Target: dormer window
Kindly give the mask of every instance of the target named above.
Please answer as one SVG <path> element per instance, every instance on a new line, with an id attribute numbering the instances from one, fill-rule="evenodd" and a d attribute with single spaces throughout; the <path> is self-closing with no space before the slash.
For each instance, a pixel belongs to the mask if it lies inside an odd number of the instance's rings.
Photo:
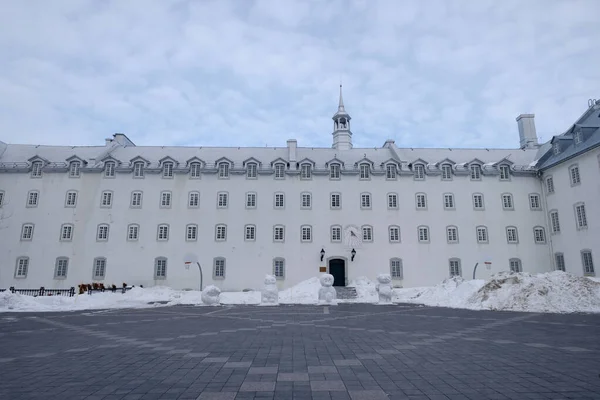
<path id="1" fill-rule="evenodd" d="M 78 161 L 71 161 L 69 165 L 69 176 L 73 178 L 77 178 L 80 177 L 80 169 L 81 163 Z"/>
<path id="2" fill-rule="evenodd" d="M 397 179 L 396 178 L 397 174 L 397 166 L 394 164 L 387 164 L 386 167 L 386 179 L 391 180 Z"/>
<path id="3" fill-rule="evenodd" d="M 36 161 L 32 163 L 31 176 L 33 178 L 40 178 L 42 175 L 42 171 L 43 163 L 40 161 Z"/>
<path id="4" fill-rule="evenodd" d="M 105 163 L 105 169 L 104 173 L 106 178 L 113 178 L 115 175 L 115 162 L 110 161 Z"/>
<path id="5" fill-rule="evenodd" d="M 502 181 L 506 181 L 510 180 L 510 169 L 508 165 L 500 165 L 499 168 L 500 176 L 500 180 Z"/>
<path id="6" fill-rule="evenodd" d="M 275 167 L 275 179 L 285 179 L 285 165 L 282 163 L 277 163 L 279 164 L 275 164 L 274 169 Z"/>
<path id="7" fill-rule="evenodd" d="M 301 179 L 308 180 L 310 180 L 312 177 L 312 165 L 308 164 L 302 164 L 301 167 Z"/>
<path id="8" fill-rule="evenodd" d="M 452 180 L 452 169 L 451 165 L 447 164 L 445 164 L 441 166 L 442 178 L 442 180 Z"/>
<path id="9" fill-rule="evenodd" d="M 367 164 L 364 163 L 359 165 L 360 171 L 360 178 L 361 180 L 365 180 L 370 179 L 370 166 Z"/>
<path id="10" fill-rule="evenodd" d="M 557 142 L 553 144 L 553 151 L 554 155 L 558 155 L 560 152 L 560 147 L 558 142 Z"/>
<path id="11" fill-rule="evenodd" d="M 424 180 L 425 178 L 425 169 L 423 164 L 416 164 L 413 166 L 414 178 L 416 180 Z"/>
<path id="12" fill-rule="evenodd" d="M 255 163 L 248 163 L 246 167 L 246 178 L 250 179 L 254 179 L 257 178 L 257 164 Z"/>
<path id="13" fill-rule="evenodd" d="M 470 176 L 471 180 L 481 180 L 481 166 L 477 164 L 474 164 L 470 166 Z"/>
<path id="14" fill-rule="evenodd" d="M 192 162 L 190 166 L 190 177 L 194 179 L 196 179 L 200 178 L 201 165 L 200 162 Z"/>
<path id="15" fill-rule="evenodd" d="M 229 177 L 229 163 L 225 162 L 222 162 L 218 164 L 218 175 L 219 179 L 228 179 Z"/>
<path id="16" fill-rule="evenodd" d="M 338 164 L 331 164 L 330 167 L 330 179 L 337 180 L 341 179 L 340 178 L 340 165 Z"/>
<path id="17" fill-rule="evenodd" d="M 576 145 L 582 143 L 582 133 L 583 132 L 580 131 L 576 132 L 574 138 L 574 142 Z"/>
<path id="18" fill-rule="evenodd" d="M 139 161 L 134 163 L 134 178 L 143 178 L 144 176 L 144 162 Z"/>
<path id="19" fill-rule="evenodd" d="M 164 163 L 163 164 L 163 178 L 172 178 L 173 176 L 173 163 L 171 162 L 166 162 Z"/>

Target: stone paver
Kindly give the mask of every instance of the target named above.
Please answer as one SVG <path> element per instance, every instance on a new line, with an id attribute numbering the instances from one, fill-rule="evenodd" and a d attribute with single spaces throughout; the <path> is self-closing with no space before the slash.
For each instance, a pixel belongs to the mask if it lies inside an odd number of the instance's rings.
<path id="1" fill-rule="evenodd" d="M 560 315 L 462 310 L 401 305 L 383 307 L 361 304 L 340 304 L 334 307 L 311 306 L 256 307 L 252 306 L 212 307 L 165 307 L 149 309 L 34 314 L 11 313 L 8 320 L 0 316 L 0 363 L 2 371 L 0 398 L 14 399 L 43 398 L 120 399 L 198 399 L 209 400 L 250 399 L 297 400 L 469 399 L 600 398 L 600 381 L 597 376 L 600 342 L 592 339 L 600 329 L 600 315 Z"/>

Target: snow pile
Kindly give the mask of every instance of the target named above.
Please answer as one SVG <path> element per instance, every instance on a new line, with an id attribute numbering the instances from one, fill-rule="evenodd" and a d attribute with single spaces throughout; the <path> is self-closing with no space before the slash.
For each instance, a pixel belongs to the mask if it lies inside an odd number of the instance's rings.
<path id="1" fill-rule="evenodd" d="M 379 299 L 378 298 L 378 294 L 376 288 L 376 283 L 368 279 L 367 277 L 362 276 L 351 281 L 348 285 L 348 287 L 354 287 L 357 293 L 357 298 L 350 300 L 340 300 L 340 302 L 347 302 L 370 303 L 377 303 Z"/>
<path id="2" fill-rule="evenodd" d="M 425 304 L 425 305 L 478 310 L 500 310 L 534 312 L 569 313 L 574 312 L 600 312 L 600 283 L 590 279 L 558 271 L 548 273 L 538 274 L 504 272 L 493 275 L 489 281 L 477 280 L 466 281 L 459 277 L 450 278 L 433 287 L 406 289 L 396 289 L 394 301 Z"/>
<path id="3" fill-rule="evenodd" d="M 321 286 L 319 278 L 313 277 L 285 290 L 279 292 L 279 300 L 280 304 L 318 304 L 318 293 Z"/>

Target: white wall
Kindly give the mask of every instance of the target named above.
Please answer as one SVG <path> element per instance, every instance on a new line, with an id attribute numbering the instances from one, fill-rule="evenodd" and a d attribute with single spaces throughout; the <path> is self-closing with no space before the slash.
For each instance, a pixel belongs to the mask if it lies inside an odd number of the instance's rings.
<path id="1" fill-rule="evenodd" d="M 561 233 L 551 235 L 551 246 L 554 253 L 560 252 L 564 254 L 566 271 L 578 275 L 583 275 L 583 268 L 580 250 L 587 249 L 591 250 L 596 272 L 598 267 L 600 252 L 600 205 L 598 201 L 600 197 L 600 169 L 599 165 L 600 149 L 594 149 L 572 160 L 567 161 L 545 171 L 543 175 L 544 181 L 547 177 L 552 176 L 555 189 L 554 193 L 546 195 L 547 210 L 558 210 Z M 577 229 L 574 205 L 580 202 L 585 203 L 588 228 L 580 230 Z M 569 168 L 574 165 L 578 165 L 581 179 L 581 184 L 572 186 L 569 174 Z M 546 187 L 544 183 L 544 191 Z"/>
<path id="2" fill-rule="evenodd" d="M 483 176 L 482 181 L 470 181 L 468 177 L 455 176 L 453 181 L 441 181 L 440 176 L 428 176 L 425 181 L 414 181 L 412 177 L 399 177 L 397 181 L 386 181 L 384 176 L 374 176 L 370 181 L 359 181 L 358 176 L 343 176 L 341 181 L 330 181 L 328 176 L 314 176 L 311 182 L 288 176 L 286 180 L 274 180 L 272 176 L 261 176 L 255 181 L 236 174 L 228 180 L 218 180 L 215 175 L 203 175 L 201 180 L 191 180 L 188 175 L 176 175 L 174 179 L 163 179 L 160 174 L 147 174 L 144 179 L 133 179 L 130 173 L 117 173 L 116 179 L 105 179 L 101 173 L 83 173 L 80 179 L 69 178 L 67 173 L 44 173 L 43 179 L 32 179 L 26 173 L 1 173 L 0 189 L 5 191 L 4 214 L 9 215 L 0 231 L 0 286 L 65 288 L 92 281 L 93 258 L 102 256 L 107 258 L 106 284 L 167 285 L 177 288 L 196 288 L 198 284 L 198 268 L 183 269 L 184 253 L 195 252 L 204 268 L 204 285 L 214 283 L 225 290 L 261 287 L 265 273 L 272 273 L 272 258 L 284 257 L 286 261 L 286 277 L 281 286 L 287 287 L 318 274 L 321 247 L 326 250 L 326 259 L 335 256 L 350 257 L 350 248 L 330 242 L 330 225 L 373 225 L 374 241 L 359 248 L 354 262 L 348 262 L 348 279 L 366 275 L 373 280 L 377 273 L 389 272 L 389 259 L 396 256 L 403 260 L 405 280 L 396 284 L 415 286 L 435 284 L 449 275 L 448 258 L 457 256 L 462 262 L 463 276 L 470 278 L 474 264 L 487 255 L 493 260 L 493 272 L 509 269 L 508 260 L 513 257 L 521 258 L 524 271 L 537 272 L 549 270 L 552 266 L 549 245 L 534 245 L 533 226 L 546 226 L 546 211 L 530 211 L 528 201 L 529 193 L 542 193 L 541 182 L 538 178 L 513 176 L 510 182 L 502 182 L 496 177 Z M 219 255 L 227 258 L 226 280 L 212 282 L 212 260 Z M 67 280 L 53 280 L 55 261 L 60 255 L 70 258 Z M 168 257 L 168 280 L 154 281 L 154 257 Z M 15 262 L 18 256 L 30 256 L 29 272 L 26 279 L 15 279 Z M 59 231 L 62 223 L 73 223 L 75 227 L 73 242 L 59 242 Z M 159 195 L 162 190 L 172 190 L 174 198 L 172 209 L 159 209 Z M 110 236 L 107 243 L 96 242 L 96 226 L 101 223 L 110 223 Z M 446 244 L 445 229 L 446 225 L 458 225 L 460 244 Z M 272 227 L 276 224 L 286 225 L 286 243 L 272 243 Z M 420 225 L 429 225 L 431 235 L 431 244 L 418 244 L 416 227 Z M 491 243 L 478 246 L 475 229 L 477 225 L 487 225 Z M 189 223 L 199 224 L 199 241 L 185 242 L 185 226 Z M 35 223 L 34 238 L 29 242 L 20 240 L 21 225 L 27 222 Z M 387 228 L 391 224 L 401 226 L 401 244 L 389 244 Z M 165 243 L 156 241 L 158 223 L 170 223 L 170 240 Z M 214 241 L 216 223 L 228 224 L 228 240 L 221 244 Z M 142 209 L 129 209 L 130 193 L 134 190 L 144 191 Z M 136 222 L 141 228 L 139 242 L 126 241 L 126 226 Z M 273 210 L 273 194 L 276 190 L 286 192 L 286 210 Z M 505 226 L 518 226 L 520 244 L 506 244 Z M 115 198 L 111 209 L 99 208 L 102 190 L 113 190 Z M 187 192 L 197 189 L 201 194 L 199 209 L 187 209 Z M 258 191 L 258 208 L 253 210 L 245 210 L 245 193 L 249 191 Z M 502 211 L 501 196 L 505 191 L 514 194 L 515 211 Z M 313 225 L 313 243 L 300 243 L 300 227 L 304 224 Z M 26 208 L 27 191 L 40 190 L 40 205 L 36 208 Z M 416 211 L 415 192 L 425 192 L 428 197 L 428 211 Z M 342 209 L 333 211 L 329 207 L 329 194 L 336 191 L 342 192 Z M 455 193 L 456 211 L 443 210 L 442 197 L 445 192 Z M 474 211 L 471 196 L 476 191 L 485 195 L 485 211 Z M 257 241 L 244 243 L 244 224 L 256 224 Z M 67 190 L 79 190 L 77 208 L 64 208 Z M 216 209 L 217 191 L 229 191 L 229 209 Z M 313 195 L 312 210 L 300 210 L 300 194 L 309 190 Z M 372 210 L 360 210 L 360 192 L 372 193 Z M 388 210 L 386 194 L 395 191 L 399 196 L 399 210 Z M 587 246 L 592 247 L 593 238 L 598 244 L 598 229 L 590 229 L 586 234 Z M 597 185 L 595 194 L 589 193 L 588 219 L 594 214 L 590 198 L 599 194 Z M 586 173 L 582 167 L 582 179 L 591 181 L 591 167 Z M 579 197 L 575 196 L 566 202 L 566 209 Z M 487 273 L 481 266 L 477 277 L 484 277 Z M 565 211 L 564 228 L 569 226 Z M 577 265 L 569 259 L 568 264 Z"/>

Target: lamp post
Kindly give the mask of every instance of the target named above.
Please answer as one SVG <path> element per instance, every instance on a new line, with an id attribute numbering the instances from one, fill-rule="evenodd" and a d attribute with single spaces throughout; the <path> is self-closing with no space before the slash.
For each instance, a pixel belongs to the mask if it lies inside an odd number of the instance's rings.
<path id="1" fill-rule="evenodd" d="M 325 250 L 322 248 L 320 252 L 320 261 L 322 262 L 324 258 L 325 254 Z"/>
<path id="2" fill-rule="evenodd" d="M 356 254 L 356 250 L 353 248 L 351 251 L 351 261 L 355 261 L 354 260 Z"/>

